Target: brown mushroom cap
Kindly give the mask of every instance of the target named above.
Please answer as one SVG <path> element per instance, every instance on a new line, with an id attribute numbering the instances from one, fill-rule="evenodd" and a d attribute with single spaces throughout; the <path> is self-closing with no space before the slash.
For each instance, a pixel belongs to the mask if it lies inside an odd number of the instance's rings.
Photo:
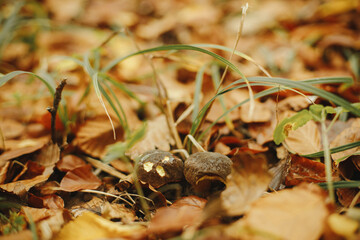
<path id="1" fill-rule="evenodd" d="M 203 189 L 206 188 L 210 188 L 212 184 L 205 184 L 208 186 L 200 186 L 202 181 L 207 181 L 214 182 L 214 181 L 221 182 L 225 186 L 226 177 L 231 173 L 231 168 L 232 160 L 226 156 L 219 153 L 213 152 L 199 152 L 191 155 L 189 157 L 185 162 L 184 167 L 184 174 L 186 179 L 196 190 L 201 191 L 206 191 L 210 189 Z"/>
<path id="2" fill-rule="evenodd" d="M 152 186 L 156 188 L 160 187 L 170 182 L 177 182 L 183 180 L 184 177 L 183 172 L 184 165 L 181 159 L 168 152 L 160 150 L 153 150 L 143 153 L 140 159 L 136 165 L 136 172 L 139 179 L 144 182 L 148 183 Z"/>

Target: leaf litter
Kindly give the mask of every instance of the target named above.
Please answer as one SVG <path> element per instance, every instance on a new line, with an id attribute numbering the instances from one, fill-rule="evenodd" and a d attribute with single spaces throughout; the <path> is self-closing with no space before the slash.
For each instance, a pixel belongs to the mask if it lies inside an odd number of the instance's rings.
<path id="1" fill-rule="evenodd" d="M 217 93 L 216 74 L 220 76 L 228 67 L 207 55 L 192 51 L 166 49 L 166 45 L 205 43 L 231 47 L 237 37 L 245 2 L 233 1 L 195 1 L 190 3 L 182 0 L 160 1 L 64 1 L 47 0 L 42 3 L 24 1 L 18 5 L 10 1 L 1 2 L 0 53 L 0 239 L 98 239 L 102 238 L 141 239 L 165 239 L 170 238 L 205 239 L 355 239 L 359 237 L 359 190 L 345 183 L 355 184 L 360 179 L 358 113 L 336 108 L 331 97 L 321 98 L 312 92 L 290 89 L 275 81 L 270 84 L 251 83 L 255 94 L 276 89 L 254 101 L 254 112 L 249 114 L 251 103 L 245 103 L 231 111 L 225 118 L 217 119 L 227 110 L 249 98 L 246 88 L 233 90 L 232 82 L 239 79 L 239 74 L 228 71 L 220 89 L 229 91 L 217 98 L 199 128 L 200 133 L 214 123 L 203 139 L 193 136 L 202 148 L 187 145 L 188 135 L 201 116 L 202 110 Z M 230 60 L 247 78 L 264 74 L 258 66 L 262 66 L 274 77 L 294 79 L 294 83 L 303 84 L 305 79 L 318 78 L 307 83 L 348 100 L 357 110 L 359 99 L 359 4 L 355 1 L 269 1 L 251 1 L 237 50 L 254 60 L 257 66 L 235 55 Z M 154 179 L 141 178 L 136 170 L 143 154 L 152 150 L 165 152 L 163 158 L 145 162 L 144 167 L 161 179 L 170 176 L 168 170 L 169 156 L 175 156 L 187 175 L 164 181 L 152 185 Z M 326 172 L 324 133 L 328 135 L 332 169 L 330 180 L 345 185 L 336 189 L 336 202 L 330 202 L 326 191 L 316 185 L 327 182 Z M 321 113 L 312 111 L 314 104 L 327 106 L 326 132 L 318 124 Z M 94 88 L 93 82 L 99 83 L 98 87 L 115 127 L 115 135 Z M 163 50 L 121 60 L 126 55 L 155 46 L 163 46 Z M 54 90 L 65 77 L 67 84 L 58 99 L 50 94 L 44 82 Z M 210 160 L 212 153 L 224 154 L 233 166 L 222 167 L 225 161 Z M 7 75 L 17 70 L 28 71 L 37 75 L 18 75 L 8 82 Z M 55 117 L 45 110 L 52 105 L 52 101 L 61 103 Z M 342 84 L 326 78 L 337 76 L 351 76 L 351 82 L 343 80 Z M 190 154 L 210 155 L 200 161 L 187 161 Z M 212 48 L 217 55 L 229 60 L 230 52 Z M 304 117 L 286 118 L 304 110 Z M 179 138 L 186 149 L 177 149 Z M 281 134 L 274 132 L 277 126 L 283 126 Z M 354 144 L 352 148 L 344 149 L 344 144 Z M 197 75 L 203 70 L 201 81 Z M 26 25 L 21 19 L 30 19 Z M 113 59 L 121 61 L 114 66 Z M 313 120 L 308 121 L 310 111 Z M 284 142 L 277 145 L 280 137 Z"/>

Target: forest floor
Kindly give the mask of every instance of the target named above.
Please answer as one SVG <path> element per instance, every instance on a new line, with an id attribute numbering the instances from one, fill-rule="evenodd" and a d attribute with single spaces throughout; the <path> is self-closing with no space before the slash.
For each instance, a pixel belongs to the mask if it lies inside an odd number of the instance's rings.
<path id="1" fill-rule="evenodd" d="M 5 0 L 0 3 L 0 239 L 65 239 L 69 240 L 120 239 L 360 239 L 360 201 L 360 2 L 356 0 L 251 0 L 247 2 L 238 0 L 170 0 L 166 1 L 144 0 L 133 1 L 119 0 L 96 1 L 74 0 L 13 1 Z"/>

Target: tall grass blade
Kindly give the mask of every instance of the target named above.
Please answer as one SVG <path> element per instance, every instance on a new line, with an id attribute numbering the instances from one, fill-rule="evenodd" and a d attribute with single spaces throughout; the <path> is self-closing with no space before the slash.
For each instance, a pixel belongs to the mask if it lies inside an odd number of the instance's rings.
<path id="1" fill-rule="evenodd" d="M 359 147 L 360 145 L 360 141 L 355 141 L 357 142 L 354 142 L 340 146 L 336 147 L 330 149 L 330 153 L 336 153 L 344 151 L 352 148 Z M 320 151 L 315 153 L 310 154 L 302 155 L 301 156 L 309 158 L 313 158 L 322 157 L 324 156 L 324 151 Z"/>
<path id="2" fill-rule="evenodd" d="M 0 87 L 2 86 L 10 80 L 15 77 L 21 74 L 28 74 L 37 78 L 42 82 L 43 82 L 48 89 L 51 94 L 54 95 L 55 91 L 55 86 L 51 83 L 38 75 L 31 72 L 23 71 L 14 71 L 0 77 Z"/>
<path id="3" fill-rule="evenodd" d="M 194 107 L 191 120 L 194 121 L 196 117 L 200 107 L 200 97 L 202 88 L 203 78 L 204 73 L 206 68 L 208 65 L 209 64 L 204 64 L 199 70 L 196 75 L 195 81 L 195 85 L 194 100 Z"/>

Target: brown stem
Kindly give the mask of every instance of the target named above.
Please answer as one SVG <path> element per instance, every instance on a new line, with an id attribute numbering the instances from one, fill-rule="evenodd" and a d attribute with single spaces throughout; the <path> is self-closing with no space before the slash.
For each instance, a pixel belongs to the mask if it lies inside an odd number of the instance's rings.
<path id="1" fill-rule="evenodd" d="M 52 141 L 54 144 L 57 143 L 56 129 L 55 125 L 56 121 L 56 116 L 59 104 L 61 100 L 61 94 L 65 85 L 66 85 L 66 79 L 63 79 L 56 89 L 54 96 L 53 105 L 53 107 L 49 107 L 46 109 L 50 112 L 51 116 L 51 137 Z"/>

